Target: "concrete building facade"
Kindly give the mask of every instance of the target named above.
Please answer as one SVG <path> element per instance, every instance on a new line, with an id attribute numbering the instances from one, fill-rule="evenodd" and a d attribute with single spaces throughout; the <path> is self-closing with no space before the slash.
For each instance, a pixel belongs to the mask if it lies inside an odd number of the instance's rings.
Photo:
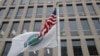
<path id="1" fill-rule="evenodd" d="M 59 12 L 60 22 L 60 32 L 61 38 L 60 36 L 61 44 L 61 56 L 100 56 L 100 0 L 60 0 L 59 2 L 59 6 L 60 14 Z M 13 37 L 19 34 L 32 31 L 40 31 L 41 27 L 42 28 L 45 21 L 52 12 L 56 5 L 56 0 L 1 0 L 0 3 L 0 56 L 7 56 L 8 53 L 11 46 L 11 41 Z M 38 51 L 28 52 L 21 53 L 19 56 L 58 56 L 58 47 L 54 47 L 56 48 L 48 48 L 42 49 Z"/>

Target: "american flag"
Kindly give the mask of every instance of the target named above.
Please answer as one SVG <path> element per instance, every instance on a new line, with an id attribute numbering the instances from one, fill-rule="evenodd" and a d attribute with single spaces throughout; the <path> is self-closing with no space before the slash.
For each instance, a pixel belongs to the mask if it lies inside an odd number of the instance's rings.
<path id="1" fill-rule="evenodd" d="M 49 17 L 44 24 L 44 25 L 40 32 L 39 37 L 40 38 L 48 33 L 49 31 L 52 27 L 53 26 L 57 23 L 56 14 L 56 7 L 53 12 Z"/>

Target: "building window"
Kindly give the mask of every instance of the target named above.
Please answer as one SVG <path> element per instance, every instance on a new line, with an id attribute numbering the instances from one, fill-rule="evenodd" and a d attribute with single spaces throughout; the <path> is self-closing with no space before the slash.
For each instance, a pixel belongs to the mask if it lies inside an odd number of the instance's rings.
<path id="1" fill-rule="evenodd" d="M 26 18 L 31 18 L 33 13 L 33 7 L 28 7 L 27 14 L 26 13 Z"/>
<path id="2" fill-rule="evenodd" d="M 78 36 L 79 34 L 78 35 L 78 30 L 77 26 L 76 21 L 75 19 L 70 19 L 69 21 L 71 34 L 73 36 Z"/>
<path id="3" fill-rule="evenodd" d="M 78 4 L 77 7 L 78 13 L 80 16 L 84 16 L 85 15 L 83 7 L 81 4 Z"/>
<path id="4" fill-rule="evenodd" d="M 53 10 L 53 6 L 47 6 L 47 17 L 49 17 Z"/>
<path id="5" fill-rule="evenodd" d="M 63 0 L 59 0 L 59 3 L 62 3 Z"/>
<path id="6" fill-rule="evenodd" d="M 11 4 L 16 5 L 18 4 L 18 0 L 13 0 L 13 3 Z"/>
<path id="7" fill-rule="evenodd" d="M 86 39 L 87 45 L 89 52 L 90 56 L 98 56 L 98 53 L 96 48 L 95 43 L 93 39 Z"/>
<path id="8" fill-rule="evenodd" d="M 67 5 L 67 10 L 68 16 L 74 16 L 73 6 L 71 5 Z"/>
<path id="9" fill-rule="evenodd" d="M 7 55 L 9 51 L 11 46 L 11 42 L 6 42 L 5 45 L 3 52 L 3 55 L 1 56 L 7 56 Z"/>
<path id="10" fill-rule="evenodd" d="M 87 4 L 87 5 L 90 15 L 96 15 L 96 13 L 94 9 L 92 4 Z"/>
<path id="11" fill-rule="evenodd" d="M 0 38 L 2 38 L 3 37 L 8 25 L 8 22 L 4 22 L 1 27 L 0 30 Z"/>
<path id="12" fill-rule="evenodd" d="M 61 56 L 68 56 L 67 53 L 67 44 L 66 40 L 61 40 Z"/>
<path id="13" fill-rule="evenodd" d="M 54 1 L 52 0 L 47 0 L 48 3 L 52 3 Z"/>
<path id="14" fill-rule="evenodd" d="M 81 45 L 80 40 L 72 40 L 73 47 L 74 55 L 75 56 L 83 56 Z"/>
<path id="15" fill-rule="evenodd" d="M 21 53 L 17 56 L 23 56 L 24 53 Z"/>
<path id="16" fill-rule="evenodd" d="M 99 35 L 100 35 L 100 22 L 99 18 L 93 18 L 93 22 L 96 30 Z"/>
<path id="17" fill-rule="evenodd" d="M 62 17 L 63 17 L 63 6 L 61 5 L 59 5 L 59 16 Z"/>
<path id="18" fill-rule="evenodd" d="M 90 2 L 92 0 L 83 0 L 86 2 Z"/>
<path id="19" fill-rule="evenodd" d="M 38 56 L 38 51 L 32 51 L 34 52 L 30 52 L 29 55 L 30 56 Z"/>
<path id="20" fill-rule="evenodd" d="M 5 0 L 3 5 L 7 5 L 11 2 L 9 0 Z"/>
<path id="21" fill-rule="evenodd" d="M 36 18 L 42 18 L 43 12 L 43 6 L 39 6 L 37 7 Z"/>
<path id="22" fill-rule="evenodd" d="M 34 4 L 34 0 L 30 0 L 29 4 L 30 2 L 30 4 Z"/>
<path id="23" fill-rule="evenodd" d="M 26 0 L 21 0 L 21 4 L 24 5 L 26 4 Z"/>
<path id="24" fill-rule="evenodd" d="M 97 6 L 100 11 L 100 3 L 97 3 Z"/>
<path id="25" fill-rule="evenodd" d="M 62 36 L 66 35 L 65 32 L 64 20 L 60 20 L 60 35 Z"/>
<path id="26" fill-rule="evenodd" d="M 65 0 L 67 3 L 72 2 L 72 0 Z"/>
<path id="27" fill-rule="evenodd" d="M 41 21 L 35 21 L 34 26 L 34 27 L 33 31 L 39 32 L 41 29 Z"/>
<path id="28" fill-rule="evenodd" d="M 6 19 L 11 19 L 12 16 L 14 11 L 14 8 L 10 8 L 7 14 Z"/>
<path id="29" fill-rule="evenodd" d="M 29 31 L 30 23 L 29 21 L 25 21 L 23 25 L 22 32 L 23 33 L 28 32 Z"/>
<path id="30" fill-rule="evenodd" d="M 9 34 L 9 38 L 15 37 L 16 33 L 18 28 L 19 22 L 14 22 L 11 29 Z"/>
<path id="31" fill-rule="evenodd" d="M 5 10 L 5 8 L 0 8 L 0 18 L 1 18 Z"/>
<path id="32" fill-rule="evenodd" d="M 45 48 L 44 55 L 45 56 L 53 56 L 53 49 L 51 48 Z"/>
<path id="33" fill-rule="evenodd" d="M 77 2 L 81 2 L 81 0 L 74 0 Z"/>
<path id="34" fill-rule="evenodd" d="M 89 25 L 87 19 L 81 19 L 82 28 L 83 28 L 84 35 L 92 35 Z"/>
<path id="35" fill-rule="evenodd" d="M 21 18 L 21 17 L 23 13 L 23 9 L 25 8 L 22 7 L 21 6 L 18 10 L 16 17 L 17 19 Z"/>
<path id="36" fill-rule="evenodd" d="M 43 4 L 44 2 L 44 0 L 38 0 L 39 5 L 40 4 Z"/>

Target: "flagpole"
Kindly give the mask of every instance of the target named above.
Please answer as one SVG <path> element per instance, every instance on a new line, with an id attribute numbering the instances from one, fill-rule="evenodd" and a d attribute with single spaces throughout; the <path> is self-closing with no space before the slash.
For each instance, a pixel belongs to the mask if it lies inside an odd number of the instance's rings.
<path id="1" fill-rule="evenodd" d="M 60 36 L 60 24 L 59 11 L 59 4 L 58 6 L 59 1 L 60 0 L 58 0 L 56 4 L 57 8 L 56 11 L 57 9 L 57 27 L 58 25 L 57 29 L 58 33 L 57 32 L 58 37 L 57 41 L 58 39 L 58 56 L 61 56 L 61 49 Z"/>

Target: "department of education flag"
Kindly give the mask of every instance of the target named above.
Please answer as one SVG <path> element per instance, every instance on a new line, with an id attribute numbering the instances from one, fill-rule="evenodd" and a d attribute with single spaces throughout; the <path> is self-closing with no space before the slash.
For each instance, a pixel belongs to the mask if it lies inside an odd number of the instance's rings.
<path id="1" fill-rule="evenodd" d="M 57 21 L 56 16 L 56 8 L 54 11 L 46 21 L 41 31 L 39 32 L 28 32 L 21 34 L 17 36 L 12 39 L 12 45 L 8 54 L 8 56 L 16 56 L 21 53 L 25 51 L 34 51 L 44 48 L 52 48 L 57 46 L 57 42 L 56 39 L 57 35 L 56 31 L 57 33 L 56 29 L 56 25 Z"/>

